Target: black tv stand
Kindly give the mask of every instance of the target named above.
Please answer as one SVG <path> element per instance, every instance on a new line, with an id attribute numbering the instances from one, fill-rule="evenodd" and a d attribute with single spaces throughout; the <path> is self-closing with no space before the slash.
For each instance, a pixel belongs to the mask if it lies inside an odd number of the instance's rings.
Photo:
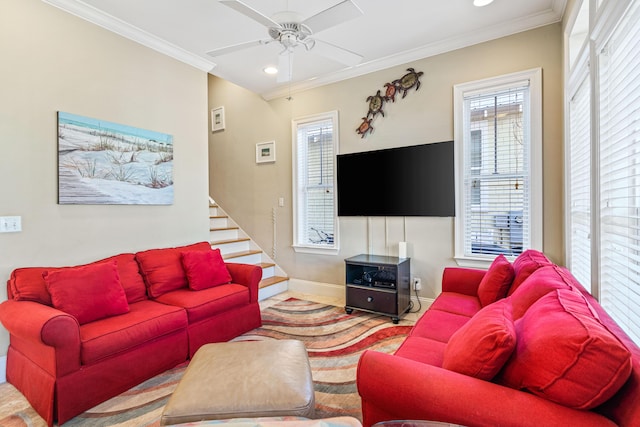
<path id="1" fill-rule="evenodd" d="M 400 318 L 404 316 L 410 309 L 410 258 L 405 258 L 362 254 L 345 259 L 346 281 L 346 301 L 345 310 L 349 315 L 355 309 L 390 316 L 394 324 L 398 323 Z"/>

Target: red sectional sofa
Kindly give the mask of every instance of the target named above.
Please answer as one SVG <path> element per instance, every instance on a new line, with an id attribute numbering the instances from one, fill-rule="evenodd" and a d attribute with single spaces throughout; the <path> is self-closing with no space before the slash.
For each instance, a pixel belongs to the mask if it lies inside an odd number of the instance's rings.
<path id="1" fill-rule="evenodd" d="M 442 292 L 419 320 L 394 355 L 371 351 L 365 351 L 358 362 L 357 387 L 361 397 L 364 425 L 369 426 L 380 421 L 398 419 L 415 419 L 439 421 L 471 426 L 640 426 L 640 350 L 566 268 L 555 265 L 540 252 L 529 250 L 520 255 L 511 265 L 503 256 L 497 257 L 488 271 L 462 268 L 447 268 L 442 275 Z"/>
<path id="2" fill-rule="evenodd" d="M 122 254 L 82 266 L 57 268 L 35 267 L 15 269 L 7 283 L 8 300 L 0 304 L 0 321 L 10 333 L 10 344 L 7 356 L 7 380 L 23 393 L 38 413 L 51 425 L 56 419 L 59 424 L 153 376 L 186 361 L 205 343 L 225 341 L 262 325 L 258 301 L 258 286 L 262 276 L 262 269 L 255 265 L 224 263 L 218 250 L 213 250 L 207 241 L 190 245 Z"/>

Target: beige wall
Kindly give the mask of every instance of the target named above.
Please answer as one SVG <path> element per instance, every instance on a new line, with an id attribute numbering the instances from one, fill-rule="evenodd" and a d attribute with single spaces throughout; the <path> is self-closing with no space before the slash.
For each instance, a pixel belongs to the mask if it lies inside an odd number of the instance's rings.
<path id="1" fill-rule="evenodd" d="M 39 0 L 2 0 L 0 11 L 0 154 L 0 216 L 22 216 L 23 232 L 0 234 L 0 280 L 4 283 L 14 268 L 26 266 L 71 265 L 88 262 L 117 253 L 186 243 L 208 239 L 207 90 L 206 73 L 174 60 L 54 8 Z M 57 205 L 57 144 L 56 111 L 63 111 L 172 134 L 175 148 L 174 173 L 174 204 L 170 206 L 121 206 Z M 8 333 L 0 327 L 0 356 L 7 354 Z M 0 287 L 0 302 L 6 299 L 5 285 Z"/>
<path id="2" fill-rule="evenodd" d="M 422 297 L 433 298 L 439 293 L 442 268 L 455 264 L 453 258 L 454 222 L 452 218 L 340 218 L 341 252 L 336 256 L 300 254 L 292 251 L 291 172 L 291 118 L 335 110 L 339 110 L 340 130 L 340 153 L 346 153 L 454 139 L 452 88 L 456 84 L 538 67 L 543 68 L 544 251 L 556 262 L 563 263 L 562 180 L 562 45 L 561 24 L 555 24 L 486 43 L 431 57 L 393 68 L 293 95 L 293 101 L 279 99 L 267 102 L 258 96 L 221 79 L 209 75 L 209 107 L 226 106 L 226 131 L 210 134 L 210 187 L 212 196 L 269 254 L 274 243 L 272 224 L 272 209 L 276 210 L 276 260 L 292 278 L 338 284 L 344 284 L 344 258 L 361 253 L 397 255 L 397 242 L 407 238 L 411 260 L 412 275 L 423 278 Z M 366 98 L 388 82 L 401 76 L 409 66 L 424 72 L 420 89 L 409 93 L 406 98 L 385 106 L 386 117 L 375 118 L 375 132 L 362 140 L 354 131 L 367 111 Z M 255 143 L 276 140 L 276 163 L 255 165 Z M 285 197 L 285 207 L 278 207 L 278 197 Z"/>

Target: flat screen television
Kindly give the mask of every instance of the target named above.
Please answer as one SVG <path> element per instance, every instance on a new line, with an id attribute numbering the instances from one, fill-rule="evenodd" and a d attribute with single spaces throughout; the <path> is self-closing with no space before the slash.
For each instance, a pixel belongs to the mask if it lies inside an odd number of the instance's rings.
<path id="1" fill-rule="evenodd" d="M 449 217 L 455 216 L 454 141 L 442 142 L 355 153 L 337 155 L 337 186 L 338 216 L 426 216 Z"/>

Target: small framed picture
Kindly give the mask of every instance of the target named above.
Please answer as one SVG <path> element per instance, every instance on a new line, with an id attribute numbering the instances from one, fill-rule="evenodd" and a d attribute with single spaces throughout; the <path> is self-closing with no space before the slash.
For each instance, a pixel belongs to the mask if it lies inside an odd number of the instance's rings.
<path id="1" fill-rule="evenodd" d="M 225 122 L 224 107 L 222 106 L 211 110 L 211 114 L 212 132 L 220 131 L 225 129 Z"/>
<path id="2" fill-rule="evenodd" d="M 275 162 L 276 158 L 275 147 L 275 141 L 265 142 L 256 144 L 256 163 L 262 163 Z"/>

